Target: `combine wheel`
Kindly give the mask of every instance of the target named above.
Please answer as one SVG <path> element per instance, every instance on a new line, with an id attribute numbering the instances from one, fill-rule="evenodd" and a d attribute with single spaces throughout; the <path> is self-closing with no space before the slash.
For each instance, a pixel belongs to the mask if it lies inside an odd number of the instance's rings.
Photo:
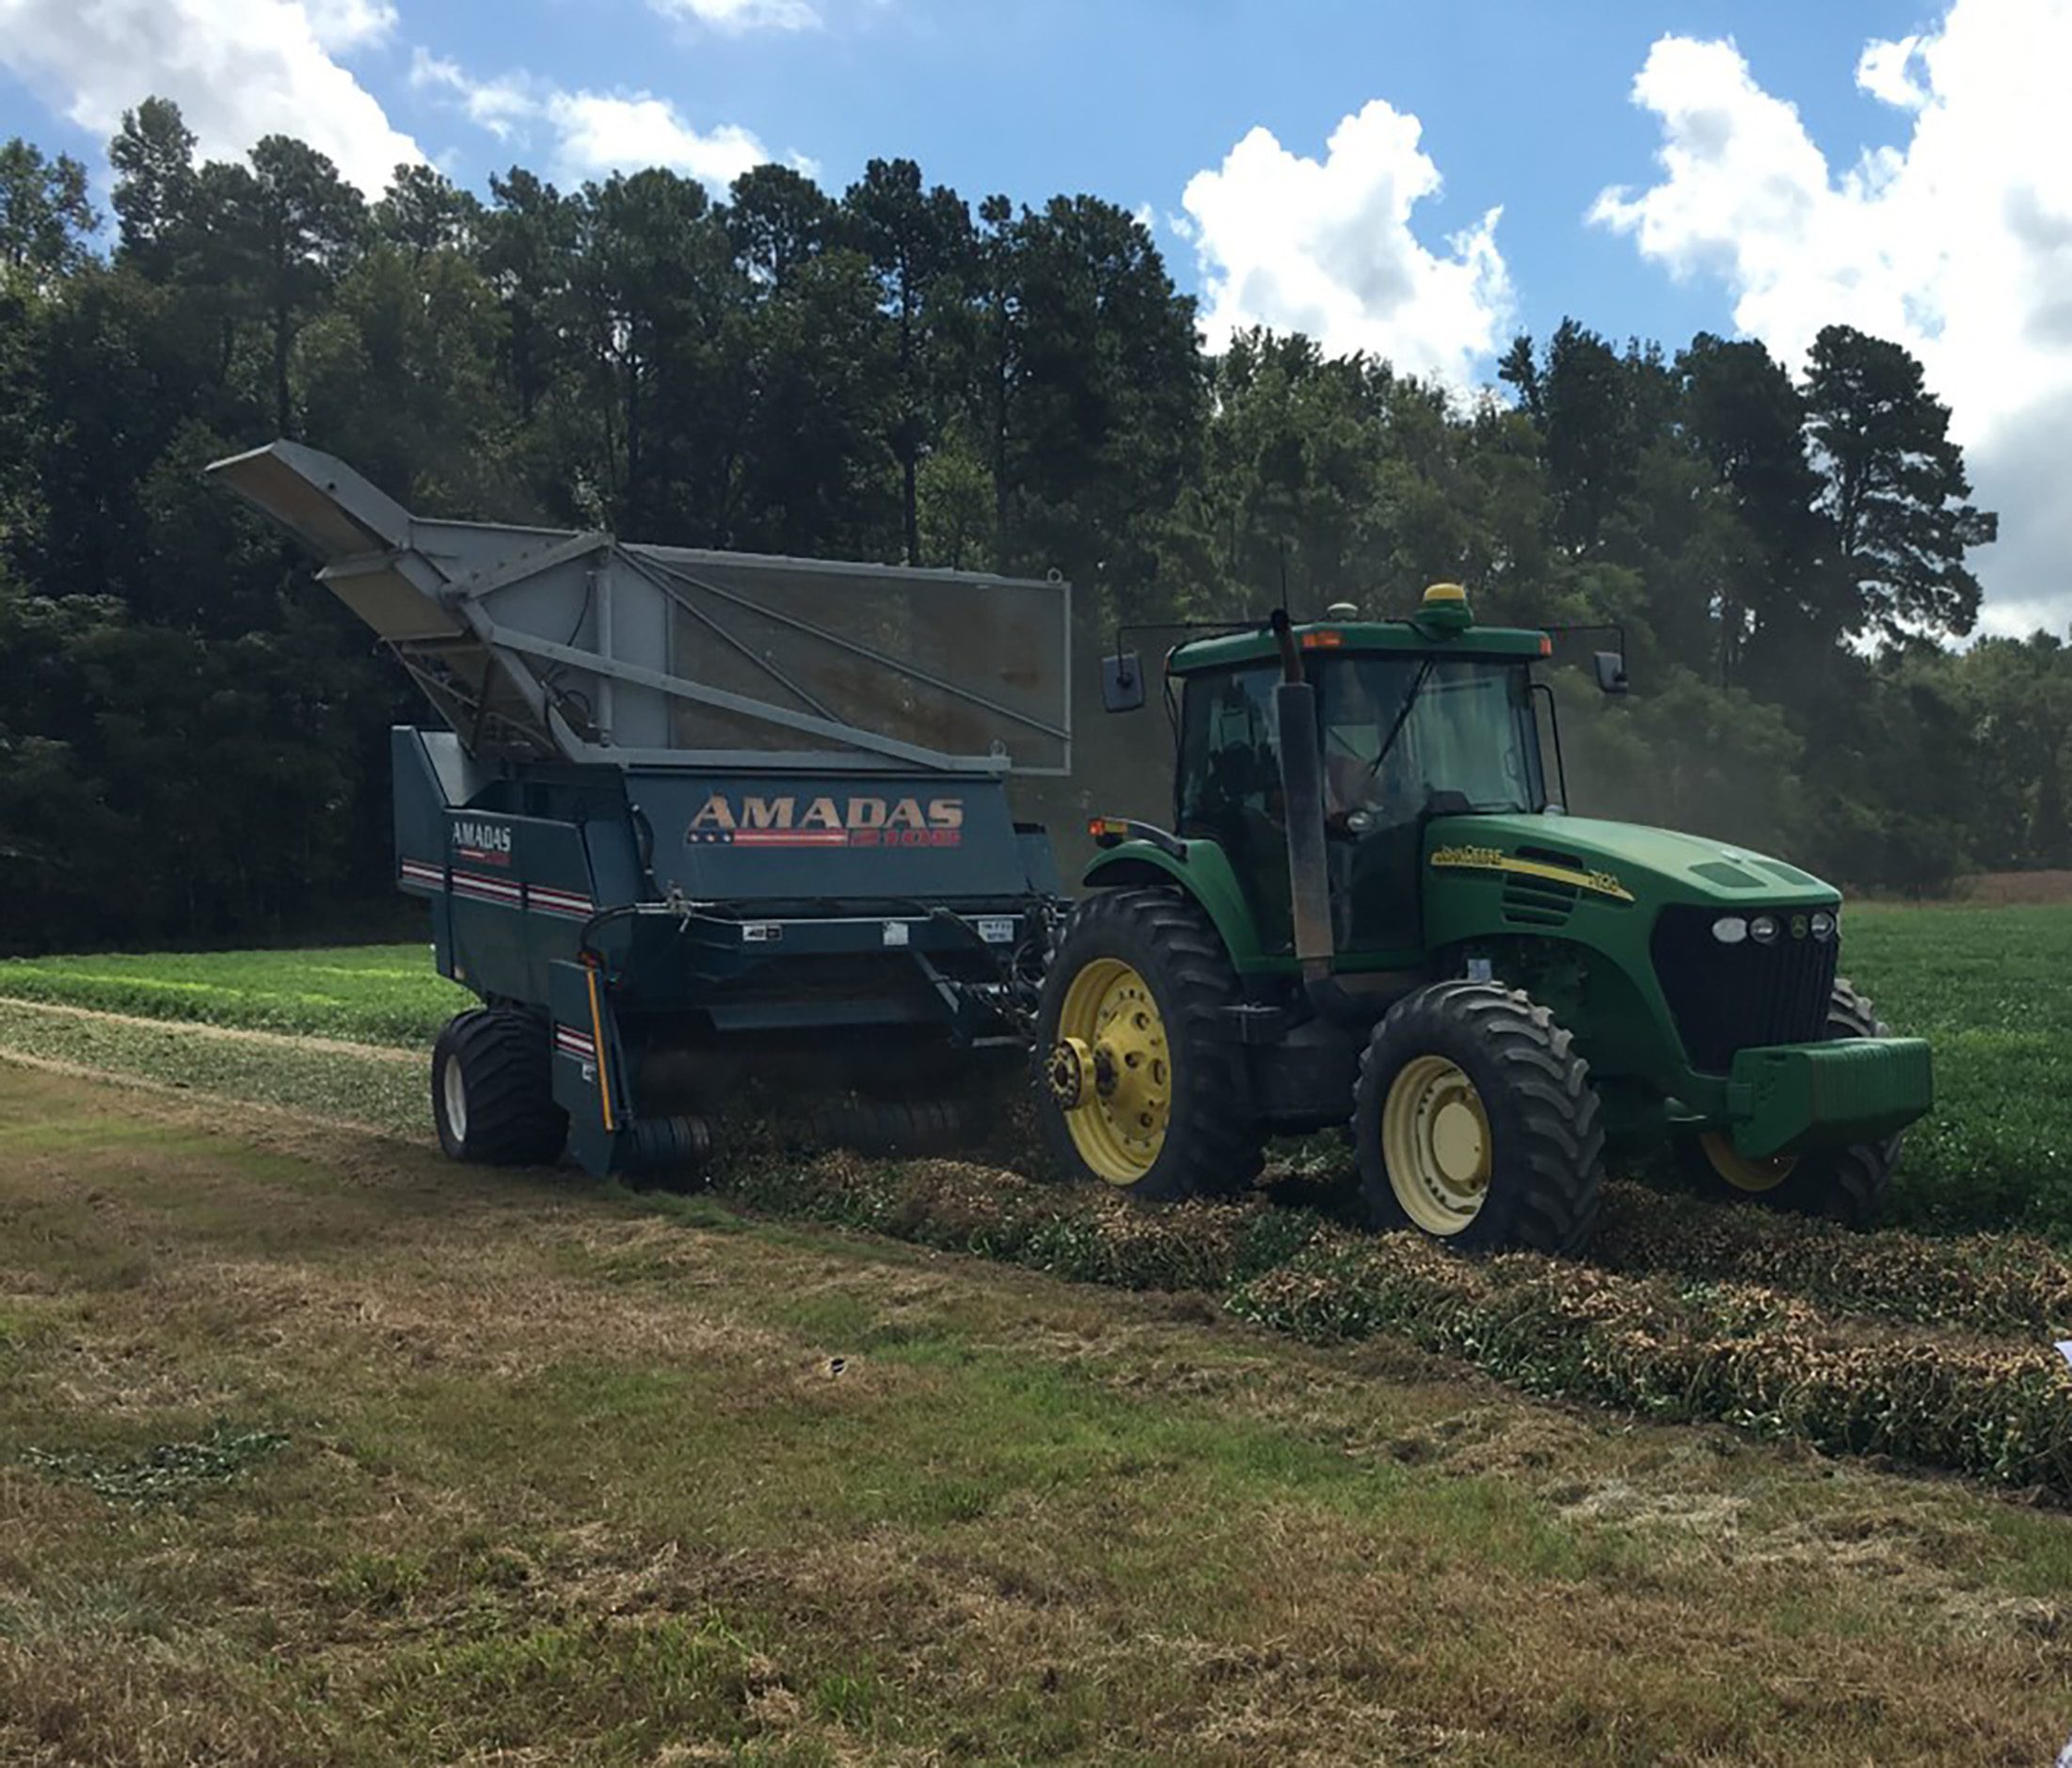
<path id="1" fill-rule="evenodd" d="M 1524 995 L 1492 983 L 1448 981 L 1423 988 L 1398 1002 L 1375 1028 L 1362 1060 L 1353 1127 L 1361 1182 L 1377 1228 L 1413 1226 L 1465 1251 L 1520 1248 L 1564 1255 L 1581 1250 L 1595 1226 L 1602 1180 L 1603 1139 L 1598 1096 L 1570 1034 Z"/>
<path id="2" fill-rule="evenodd" d="M 553 1102 L 550 1043 L 546 1023 L 533 1014 L 510 1008 L 475 1008 L 450 1019 L 435 1044 L 431 1067 L 431 1098 L 440 1142 L 449 1158 L 472 1163 L 510 1166 L 550 1164 L 560 1156 L 569 1129 L 566 1112 Z"/>
<path id="3" fill-rule="evenodd" d="M 1902 1138 L 1759 1159 L 1741 1155 L 1724 1132 L 1708 1132 L 1678 1143 L 1679 1162 L 1707 1189 L 1784 1211 L 1824 1218 L 1862 1229 L 1874 1223 L 1897 1163 Z M 1825 1034 L 1827 1042 L 1889 1035 L 1870 1003 L 1844 978 L 1836 980 Z"/>
<path id="4" fill-rule="evenodd" d="M 1247 1102 L 1242 1045 L 1225 1010 L 1238 999 L 1236 980 L 1218 933 L 1198 906 L 1172 890 L 1098 890 L 1078 905 L 1046 976 L 1039 1015 L 1035 1093 L 1043 1139 L 1052 1162 L 1068 1176 L 1099 1181 L 1133 1196 L 1160 1201 L 1240 1189 L 1257 1176 L 1263 1158 L 1261 1133 Z"/>

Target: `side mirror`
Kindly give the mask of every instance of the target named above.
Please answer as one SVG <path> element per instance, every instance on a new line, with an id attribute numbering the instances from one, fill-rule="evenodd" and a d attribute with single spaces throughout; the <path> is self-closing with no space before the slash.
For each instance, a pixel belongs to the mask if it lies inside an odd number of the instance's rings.
<path id="1" fill-rule="evenodd" d="M 1618 652 L 1601 651 L 1594 653 L 1594 666 L 1598 685 L 1602 693 L 1609 695 L 1624 694 L 1629 691 L 1629 685 L 1624 658 Z"/>
<path id="2" fill-rule="evenodd" d="M 1143 674 L 1139 656 L 1134 652 L 1121 652 L 1103 658 L 1103 707 L 1109 713 L 1126 712 L 1142 708 L 1146 699 Z"/>

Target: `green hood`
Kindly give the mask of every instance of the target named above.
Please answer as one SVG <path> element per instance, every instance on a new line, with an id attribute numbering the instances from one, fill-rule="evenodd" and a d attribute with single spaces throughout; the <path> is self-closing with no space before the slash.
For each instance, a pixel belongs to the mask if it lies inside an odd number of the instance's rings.
<path id="1" fill-rule="evenodd" d="M 1522 864 L 1547 864 L 1593 876 L 1639 900 L 1692 902 L 1726 906 L 1760 904 L 1809 906 L 1839 904 L 1840 892 L 1796 867 L 1729 843 L 1637 824 L 1567 816 L 1478 815 L 1435 818 L 1428 827 L 1426 848 L 1435 868 L 1451 862 L 1471 869 L 1515 870 Z M 1505 865 L 1490 860 L 1489 850 L 1494 850 Z"/>

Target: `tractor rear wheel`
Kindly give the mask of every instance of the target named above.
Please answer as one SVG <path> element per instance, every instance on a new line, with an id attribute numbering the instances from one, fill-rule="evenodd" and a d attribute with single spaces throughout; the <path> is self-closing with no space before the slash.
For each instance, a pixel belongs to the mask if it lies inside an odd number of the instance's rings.
<path id="1" fill-rule="evenodd" d="M 1522 1248 L 1559 1254 L 1579 1252 L 1594 1230 L 1599 1207 L 1604 1140 L 1598 1096 L 1570 1034 L 1523 994 L 1494 983 L 1448 981 L 1425 987 L 1400 1000 L 1376 1027 L 1362 1059 L 1353 1123 L 1358 1171 L 1372 1219 L 1379 1229 L 1412 1226 L 1466 1252 Z"/>
<path id="2" fill-rule="evenodd" d="M 1173 890 L 1097 890 L 1076 908 L 1046 974 L 1038 1018 L 1036 1110 L 1046 1153 L 1060 1171 L 1144 1199 L 1160 1201 L 1241 1189 L 1256 1177 L 1263 1162 L 1262 1133 L 1247 1104 L 1243 1047 L 1226 1010 L 1238 999 L 1236 979 L 1216 929 L 1194 903 Z"/>
<path id="3" fill-rule="evenodd" d="M 1898 1160 L 1903 1137 L 1758 1159 L 1739 1155 L 1727 1133 L 1716 1131 L 1684 1139 L 1677 1145 L 1680 1163 L 1709 1190 L 1783 1211 L 1827 1218 L 1857 1229 L 1874 1223 Z M 1844 979 L 1836 980 L 1824 1036 L 1828 1041 L 1883 1037 L 1889 1034 L 1868 1000 Z"/>
<path id="4" fill-rule="evenodd" d="M 468 1010 L 450 1020 L 435 1043 L 431 1067 L 431 1091 L 435 1120 L 442 1148 L 450 1158 L 470 1163 L 512 1166 L 550 1164 L 560 1157 L 568 1133 L 567 1114 L 552 1098 L 550 1037 L 544 1019 L 512 1008 L 486 1007 Z"/>

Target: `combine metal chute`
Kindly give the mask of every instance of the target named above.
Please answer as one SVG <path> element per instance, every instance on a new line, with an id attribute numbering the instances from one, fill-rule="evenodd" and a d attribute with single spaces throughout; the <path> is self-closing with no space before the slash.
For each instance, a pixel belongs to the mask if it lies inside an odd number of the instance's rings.
<path id="1" fill-rule="evenodd" d="M 335 457 L 284 439 L 209 468 L 227 487 L 298 536 L 325 560 L 318 577 L 387 644 L 476 757 L 837 771 L 897 769 L 1059 775 L 1070 773 L 1070 586 L 1060 582 L 623 543 L 607 534 L 418 518 Z"/>
<path id="2" fill-rule="evenodd" d="M 603 534 L 421 518 L 328 454 L 279 440 L 210 468 L 212 476 L 312 548 L 323 581 L 380 637 L 452 728 L 392 731 L 397 885 L 428 905 L 438 967 L 484 1002 L 450 1024 L 433 1054 L 433 1111 L 447 1152 L 469 1161 L 545 1162 L 568 1143 L 591 1171 L 661 1174 L 697 1163 L 709 1143 L 708 1120 L 745 1089 L 770 1094 L 773 1117 L 830 1139 L 915 1149 L 971 1126 L 1024 1069 L 1036 989 L 1063 905 L 1048 838 L 1010 808 L 1010 774 L 1061 775 L 1071 769 L 1070 591 L 1064 582 L 633 545 Z"/>

